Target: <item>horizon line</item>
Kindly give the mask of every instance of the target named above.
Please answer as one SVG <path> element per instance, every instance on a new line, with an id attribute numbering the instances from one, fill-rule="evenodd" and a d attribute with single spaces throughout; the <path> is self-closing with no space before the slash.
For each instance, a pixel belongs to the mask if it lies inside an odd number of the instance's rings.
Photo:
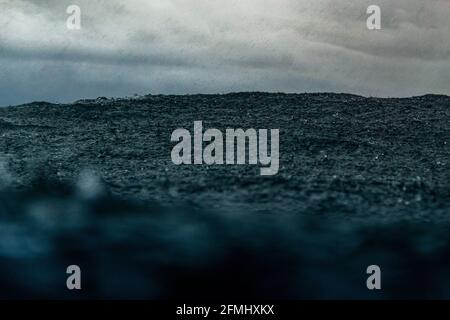
<path id="1" fill-rule="evenodd" d="M 209 96 L 245 95 L 255 94 L 266 95 L 298 95 L 296 96 L 305 95 L 331 95 L 342 96 L 342 95 L 362 98 L 367 99 L 407 99 L 420 98 L 429 96 L 434 97 L 442 97 L 450 99 L 450 95 L 437 93 L 427 93 L 419 95 L 407 96 L 367 96 L 359 94 L 355 94 L 346 92 L 319 91 L 303 92 L 264 91 L 232 91 L 228 92 L 206 93 L 178 93 L 180 94 L 163 93 L 135 94 L 131 96 L 114 97 L 98 96 L 95 98 L 83 98 L 68 102 L 54 102 L 38 100 L 12 105 L 0 105 L 0 108 L 27 106 L 42 104 L 51 105 L 72 105 L 82 103 L 93 103 L 101 101 L 124 101 L 139 100 L 148 97 L 162 96 L 165 97 L 178 97 Z"/>

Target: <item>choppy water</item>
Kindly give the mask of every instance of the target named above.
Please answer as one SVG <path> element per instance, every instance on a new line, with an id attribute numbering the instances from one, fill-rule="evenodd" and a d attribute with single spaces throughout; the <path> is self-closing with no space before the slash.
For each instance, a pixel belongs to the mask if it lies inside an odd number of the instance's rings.
<path id="1" fill-rule="evenodd" d="M 449 224 L 450 220 L 450 133 L 450 97 L 428 96 L 403 99 L 378 99 L 342 94 L 309 94 L 299 95 L 243 93 L 229 95 L 147 96 L 136 99 L 103 99 L 64 105 L 40 103 L 0 109 L 0 298 L 193 298 L 197 297 L 314 298 L 450 298 Z M 245 166 L 175 166 L 170 160 L 170 134 L 177 128 L 191 128 L 195 120 L 202 120 L 205 128 L 280 128 L 280 172 L 274 177 L 260 177 L 258 168 Z M 66 290 L 66 267 L 74 264 L 82 268 L 82 291 L 76 292 Z M 379 264 L 382 274 L 382 291 L 369 291 L 366 287 L 366 267 Z"/>

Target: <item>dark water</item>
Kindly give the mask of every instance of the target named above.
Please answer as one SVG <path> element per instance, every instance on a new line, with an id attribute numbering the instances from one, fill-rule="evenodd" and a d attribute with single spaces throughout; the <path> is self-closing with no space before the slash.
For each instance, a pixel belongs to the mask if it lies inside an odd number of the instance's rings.
<path id="1" fill-rule="evenodd" d="M 450 239 L 448 229 L 435 224 L 377 223 L 365 225 L 330 219 L 310 218 L 294 214 L 230 212 L 219 212 L 194 208 L 188 205 L 169 208 L 156 204 L 145 204 L 126 202 L 105 196 L 87 199 L 80 195 L 79 190 L 62 192 L 60 187 L 54 192 L 2 193 L 0 245 L 0 297 L 5 298 L 196 298 L 354 298 L 450 298 Z M 66 266 L 78 264 L 82 270 L 82 292 L 74 293 L 66 289 Z M 373 264 L 380 265 L 382 272 L 382 291 L 374 292 L 366 289 L 366 267 Z"/>
<path id="2" fill-rule="evenodd" d="M 329 94 L 290 95 L 254 93 L 210 96 L 149 96 L 131 100 L 111 100 L 81 101 L 72 105 L 52 105 L 40 103 L 0 110 L 1 191 L 0 200 L 0 297 L 5 298 L 166 298 L 223 297 L 296 298 L 448 298 L 450 293 L 449 223 L 450 195 L 450 134 L 449 129 L 450 97 L 428 96 L 405 99 L 381 99 Z M 192 130 L 194 120 L 203 120 L 205 128 L 280 128 L 280 173 L 273 177 L 261 177 L 256 166 L 174 166 L 170 159 L 170 133 L 180 126 Z M 71 292 L 66 289 L 66 266 L 77 264 L 82 268 L 82 292 Z M 382 291 L 369 291 L 366 287 L 366 267 L 375 264 L 382 269 Z"/>

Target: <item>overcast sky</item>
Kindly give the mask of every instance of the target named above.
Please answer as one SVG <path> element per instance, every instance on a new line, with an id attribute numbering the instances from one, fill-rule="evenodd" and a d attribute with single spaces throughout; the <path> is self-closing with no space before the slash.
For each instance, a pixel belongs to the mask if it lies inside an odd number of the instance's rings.
<path id="1" fill-rule="evenodd" d="M 450 94 L 450 0 L 220 0 L 0 0 L 0 105 L 16 104 L 39 100 L 62 102 L 101 96 L 114 97 L 153 93 L 220 93 L 233 91 L 344 92 L 373 96 L 407 96 L 434 93 Z M 366 28 L 367 8 L 372 3 L 382 8 L 382 31 L 371 31 Z M 66 7 L 74 3 L 81 8 L 81 31 L 68 30 Z"/>

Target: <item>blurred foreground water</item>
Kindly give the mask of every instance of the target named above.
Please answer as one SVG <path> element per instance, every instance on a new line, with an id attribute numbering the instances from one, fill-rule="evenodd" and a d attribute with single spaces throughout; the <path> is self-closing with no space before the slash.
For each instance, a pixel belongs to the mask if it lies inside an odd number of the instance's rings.
<path id="1" fill-rule="evenodd" d="M 167 205 L 135 202 L 115 198 L 107 193 L 95 179 L 86 176 L 75 186 L 39 179 L 28 190 L 16 191 L 3 190 L 0 194 L 0 292 L 0 298 L 151 298 L 190 298 L 307 298 L 450 298 L 450 237 L 447 226 L 434 224 L 386 223 L 360 223 L 316 216 L 309 218 L 295 214 L 260 214 L 200 209 L 188 204 Z M 373 264 L 380 265 L 382 273 L 382 291 L 369 291 L 366 287 L 366 267 Z M 82 291 L 69 291 L 66 287 L 66 267 L 74 264 L 80 266 L 82 271 Z"/>

